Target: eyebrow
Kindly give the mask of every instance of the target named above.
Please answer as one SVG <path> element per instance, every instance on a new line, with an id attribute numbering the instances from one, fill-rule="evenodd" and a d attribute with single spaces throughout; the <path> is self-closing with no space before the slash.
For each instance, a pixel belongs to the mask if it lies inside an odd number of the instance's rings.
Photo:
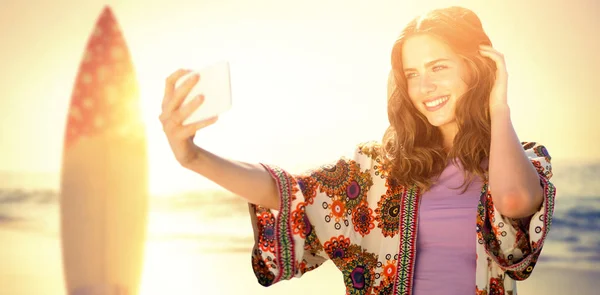
<path id="1" fill-rule="evenodd" d="M 450 59 L 446 58 L 440 58 L 426 63 L 425 66 L 428 67 L 429 67 L 439 62 L 446 61 L 450 61 Z M 418 71 L 414 68 L 405 68 L 404 70 L 405 72 L 412 71 Z"/>

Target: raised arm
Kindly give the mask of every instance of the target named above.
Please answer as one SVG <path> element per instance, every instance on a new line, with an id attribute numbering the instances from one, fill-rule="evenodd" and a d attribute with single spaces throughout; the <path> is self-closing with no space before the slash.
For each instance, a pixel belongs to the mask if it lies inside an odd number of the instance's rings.
<path id="1" fill-rule="evenodd" d="M 197 156 L 188 163 L 182 164 L 184 167 L 200 174 L 233 193 L 242 197 L 250 203 L 274 210 L 279 210 L 280 204 L 277 187 L 275 182 L 272 177 L 262 165 L 258 164 L 253 164 L 230 160 L 226 159 L 202 149 L 198 147 Z"/>
<path id="2" fill-rule="evenodd" d="M 206 127 L 216 122 L 217 117 L 183 126 L 183 121 L 197 108 L 201 106 L 204 98 L 201 94 L 190 102 L 182 105 L 185 98 L 199 79 L 199 75 L 193 75 L 188 78 L 179 87 L 175 87 L 176 81 L 191 71 L 187 70 L 177 70 L 166 79 L 161 115 L 159 117 L 173 153 L 177 161 L 184 167 L 200 174 L 233 193 L 237 194 L 253 204 L 272 209 L 278 210 L 280 205 L 276 183 L 264 167 L 259 164 L 249 164 L 222 158 L 195 145 L 193 141 L 194 136 L 198 130 Z"/>

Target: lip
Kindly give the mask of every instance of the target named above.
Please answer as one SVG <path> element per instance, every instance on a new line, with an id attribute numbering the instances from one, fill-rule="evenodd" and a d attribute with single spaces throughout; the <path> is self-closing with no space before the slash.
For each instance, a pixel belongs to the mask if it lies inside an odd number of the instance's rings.
<path id="1" fill-rule="evenodd" d="M 423 105 L 427 111 L 432 112 L 436 111 L 440 109 L 447 104 L 450 99 L 450 96 L 448 95 L 442 95 L 423 101 Z M 439 105 L 438 105 L 434 107 L 428 107 L 425 103 L 437 100 L 438 99 L 442 98 L 444 97 L 448 97 L 448 99 Z"/>
<path id="2" fill-rule="evenodd" d="M 423 103 L 426 103 L 437 100 L 438 99 L 449 96 L 451 95 L 439 95 L 441 96 L 437 96 L 423 101 Z"/>

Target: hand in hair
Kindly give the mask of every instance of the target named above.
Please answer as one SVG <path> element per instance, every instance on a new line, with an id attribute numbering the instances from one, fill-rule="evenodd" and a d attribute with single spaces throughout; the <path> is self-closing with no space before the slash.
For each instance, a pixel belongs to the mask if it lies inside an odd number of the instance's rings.
<path id="1" fill-rule="evenodd" d="M 507 106 L 507 89 L 508 75 L 504 55 L 492 47 L 487 45 L 480 45 L 480 49 L 479 51 L 482 56 L 487 57 L 491 59 L 495 62 L 496 66 L 496 76 L 495 80 L 494 85 L 491 91 L 489 100 L 490 113 L 496 108 L 503 108 Z"/>

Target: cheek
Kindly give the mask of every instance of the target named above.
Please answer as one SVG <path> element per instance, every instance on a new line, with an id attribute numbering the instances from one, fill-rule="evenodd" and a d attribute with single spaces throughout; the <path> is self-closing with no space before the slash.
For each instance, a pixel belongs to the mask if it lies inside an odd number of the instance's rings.
<path id="1" fill-rule="evenodd" d="M 464 79 L 466 77 L 462 76 L 461 76 L 459 72 L 453 72 L 452 74 L 447 76 L 443 78 L 446 88 L 451 89 L 452 89 L 453 93 L 458 97 L 462 96 L 466 91 L 468 86 L 467 85 Z"/>
<path id="2" fill-rule="evenodd" d="M 418 86 L 410 85 L 409 83 L 407 90 L 410 100 L 413 105 L 418 108 L 418 101 L 422 100 L 421 99 L 421 94 L 419 90 L 418 91 Z"/>
<path id="3" fill-rule="evenodd" d="M 438 79 L 436 84 L 441 88 L 447 90 L 451 91 L 453 95 L 458 98 L 467 91 L 467 84 L 461 79 L 457 76 L 447 76 L 445 77 L 440 77 L 440 79 Z"/>
<path id="4" fill-rule="evenodd" d="M 443 75 L 440 75 L 436 81 L 436 85 L 444 89 L 452 90 L 456 89 L 457 83 L 459 79 L 452 73 L 447 73 Z"/>
<path id="5" fill-rule="evenodd" d="M 467 84 L 461 79 L 457 79 L 454 84 L 454 91 L 458 98 L 461 98 L 466 92 L 468 88 Z"/>

